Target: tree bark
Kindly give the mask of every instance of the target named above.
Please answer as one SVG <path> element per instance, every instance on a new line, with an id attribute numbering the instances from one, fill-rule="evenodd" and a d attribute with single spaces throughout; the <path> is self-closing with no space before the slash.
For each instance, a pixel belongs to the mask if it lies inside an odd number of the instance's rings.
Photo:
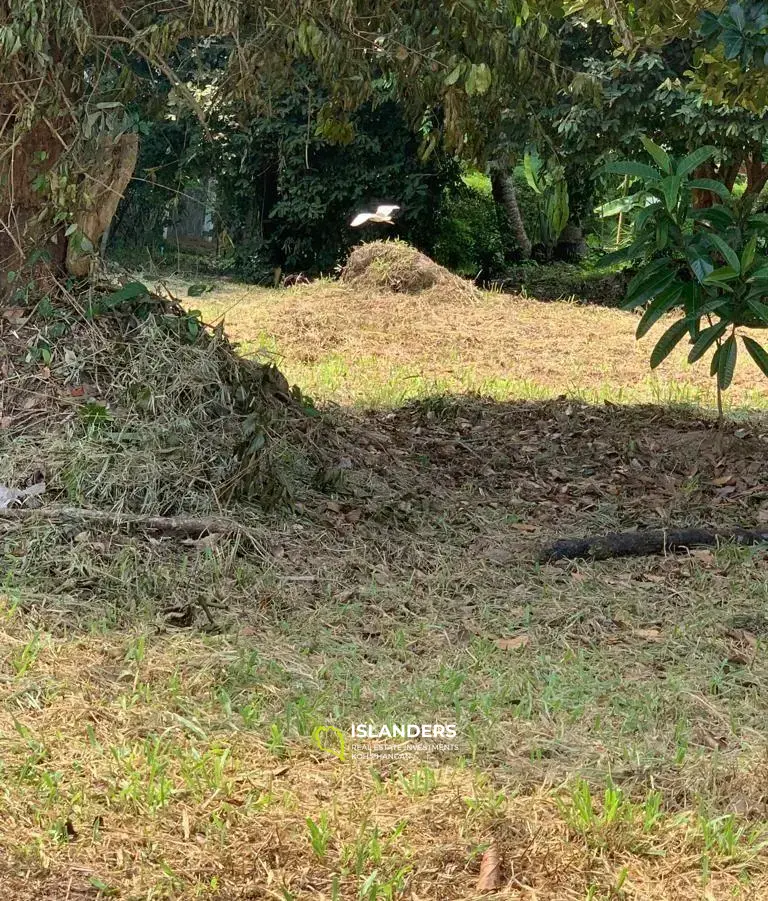
<path id="1" fill-rule="evenodd" d="M 763 162 L 762 153 L 762 148 L 758 148 L 751 153 L 747 159 L 746 164 L 747 183 L 746 194 L 750 196 L 758 196 L 762 191 L 768 181 L 768 164 Z"/>
<path id="2" fill-rule="evenodd" d="M 138 135 L 124 135 L 116 142 L 104 143 L 98 156 L 84 176 L 83 191 L 79 198 L 84 208 L 74 218 L 79 230 L 67 240 L 65 231 L 69 223 L 54 224 L 51 216 L 57 183 L 56 168 L 64 148 L 64 139 L 53 124 L 43 121 L 15 137 L 13 148 L 3 155 L 0 166 L 0 296 L 9 296 L 20 284 L 35 282 L 42 294 L 51 290 L 68 274 L 83 278 L 90 273 L 92 258 L 98 251 L 100 240 L 115 214 L 118 204 L 135 168 L 138 148 Z M 41 259 L 30 268 L 27 261 L 36 250 Z M 90 241 L 91 249 L 83 249 L 81 234 Z"/>
<path id="3" fill-rule="evenodd" d="M 36 280 L 46 291 L 63 271 L 66 249 L 63 226 L 53 226 L 42 216 L 51 197 L 51 176 L 64 148 L 53 124 L 41 121 L 31 129 L 13 135 L 13 144 L 3 155 L 0 164 L 0 274 L 0 296 L 7 296 L 20 285 L 19 273 L 33 251 L 40 251 L 41 260 L 23 276 L 27 281 Z"/>
<path id="4" fill-rule="evenodd" d="M 680 530 L 655 530 L 613 533 L 579 539 L 561 539 L 542 549 L 538 558 L 545 563 L 565 559 L 593 559 L 597 560 L 627 556 L 639 556 L 678 551 L 694 547 L 716 546 L 722 541 L 732 541 L 741 545 L 750 545 L 768 541 L 768 530 L 723 529 L 715 530 L 693 528 Z"/>
<path id="5" fill-rule="evenodd" d="M 740 152 L 727 163 L 722 163 L 717 166 L 711 161 L 706 162 L 696 169 L 694 173 L 694 177 L 718 180 L 724 183 L 730 192 L 732 190 L 742 165 L 743 156 Z M 693 189 L 693 207 L 698 208 L 709 208 L 717 203 L 716 195 L 709 191 L 701 189 Z"/>
<path id="6" fill-rule="evenodd" d="M 522 257 L 528 260 L 531 256 L 532 244 L 527 234 L 517 200 L 516 192 L 513 177 L 506 168 L 494 167 L 491 174 L 492 190 L 493 197 L 507 222 L 514 236 Z"/>
<path id="7" fill-rule="evenodd" d="M 87 176 L 87 185 L 84 194 L 84 208 L 77 217 L 78 230 L 69 240 L 66 262 L 69 274 L 80 278 L 88 276 L 98 253 L 102 238 L 106 233 L 113 219 L 120 201 L 134 173 L 138 155 L 138 134 L 122 134 L 117 142 L 103 141 L 97 163 L 92 173 Z M 90 248 L 82 246 L 82 236 L 90 242 Z"/>

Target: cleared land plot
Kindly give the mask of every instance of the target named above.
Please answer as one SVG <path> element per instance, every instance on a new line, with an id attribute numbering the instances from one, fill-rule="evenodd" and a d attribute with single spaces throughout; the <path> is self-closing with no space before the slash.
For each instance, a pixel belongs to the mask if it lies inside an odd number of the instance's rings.
<path id="1" fill-rule="evenodd" d="M 758 899 L 768 896 L 768 661 L 768 560 L 764 549 L 727 548 L 639 560 L 541 565 L 535 559 L 540 544 L 554 537 L 669 524 L 758 525 L 768 521 L 765 419 L 745 418 L 718 435 L 709 415 L 643 406 L 590 406 L 571 399 L 544 401 L 432 397 L 397 409 L 333 409 L 313 423 L 307 439 L 326 449 L 327 468 L 289 516 L 275 513 L 251 525 L 252 544 L 223 538 L 186 542 L 118 531 L 108 536 L 43 524 L 2 525 L 7 589 L 0 613 L 0 783 L 2 868 L 9 898 L 476 899 L 482 853 L 492 843 L 503 862 L 497 897 L 520 899 Z M 442 365 L 448 347 L 460 348 L 458 365 L 471 357 L 487 379 L 502 377 L 504 309 L 529 317 L 519 337 L 548 350 L 529 355 L 546 394 L 569 388 L 555 376 L 555 323 L 589 322 L 622 378 L 645 372 L 645 349 L 634 351 L 630 317 L 604 310 L 563 308 L 492 296 L 465 310 L 445 310 L 414 336 L 417 319 L 389 334 L 412 299 L 384 296 L 378 312 L 339 287 L 322 286 L 285 293 L 260 292 L 226 316 L 236 336 L 256 348 L 268 337 L 281 349 L 286 371 L 309 393 L 325 400 L 394 403 L 398 398 L 382 356 L 390 354 L 415 368 Z M 338 759 L 312 743 L 316 726 L 412 721 L 457 723 L 459 752 L 375 761 Z M 333 331 L 349 370 L 335 389 L 322 380 Z M 230 286 L 203 311 L 209 320 L 245 290 Z M 596 362 L 600 355 L 586 340 L 578 346 Z M 351 390 L 366 371 L 367 387 Z"/>
<path id="2" fill-rule="evenodd" d="M 657 403 L 695 403 L 713 407 L 715 400 L 707 362 L 688 366 L 683 345 L 657 370 L 651 374 L 648 361 L 652 346 L 665 327 L 663 323 L 640 343 L 633 336 L 639 317 L 619 310 L 561 302 L 546 303 L 511 295 L 484 293 L 474 302 L 459 302 L 451 295 L 442 300 L 435 289 L 426 300 L 418 295 L 362 291 L 330 281 L 275 292 L 221 281 L 210 294 L 184 302 L 201 310 L 209 323 L 224 317 L 227 332 L 246 354 L 272 354 L 290 379 L 317 400 L 360 405 L 397 405 L 409 399 L 444 393 L 476 392 L 499 400 L 548 398 L 564 394 L 590 402 Z M 728 400 L 732 405 L 765 408 L 768 403 L 765 379 L 744 352 Z M 187 283 L 172 282 L 172 286 L 183 298 Z"/>

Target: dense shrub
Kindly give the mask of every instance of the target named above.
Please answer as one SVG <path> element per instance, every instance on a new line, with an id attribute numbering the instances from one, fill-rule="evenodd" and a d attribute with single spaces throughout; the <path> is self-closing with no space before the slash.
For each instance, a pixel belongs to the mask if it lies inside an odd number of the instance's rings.
<path id="1" fill-rule="evenodd" d="M 519 260 L 519 249 L 512 234 L 503 225 L 504 221 L 491 195 L 490 179 L 478 172 L 470 172 L 464 175 L 462 184 L 447 191 L 440 218 L 437 236 L 432 255 L 439 263 L 468 278 L 475 278 L 484 283 L 504 276 L 509 266 Z M 535 195 L 516 171 L 515 178 L 518 202 L 526 226 L 532 234 L 538 215 Z"/>
<path id="2" fill-rule="evenodd" d="M 505 291 L 513 293 L 519 292 L 538 300 L 551 301 L 562 299 L 611 307 L 619 307 L 622 302 L 632 273 L 628 271 L 615 271 L 589 268 L 563 262 L 550 262 L 546 266 L 531 262 L 524 265 L 514 266 L 507 270 L 505 277 L 496 281 L 495 286 Z"/>

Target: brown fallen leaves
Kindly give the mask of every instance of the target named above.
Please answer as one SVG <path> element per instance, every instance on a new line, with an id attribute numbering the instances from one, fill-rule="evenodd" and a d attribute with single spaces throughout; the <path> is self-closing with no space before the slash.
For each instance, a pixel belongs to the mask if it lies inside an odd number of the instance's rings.
<path id="1" fill-rule="evenodd" d="M 497 639 L 495 642 L 496 647 L 502 650 L 517 650 L 528 646 L 530 642 L 530 636 L 524 633 L 513 637 Z"/>
<path id="2" fill-rule="evenodd" d="M 491 845 L 484 853 L 481 861 L 480 872 L 477 884 L 477 891 L 482 892 L 491 892 L 496 890 L 501 884 L 501 858 L 498 850 L 495 845 Z"/>

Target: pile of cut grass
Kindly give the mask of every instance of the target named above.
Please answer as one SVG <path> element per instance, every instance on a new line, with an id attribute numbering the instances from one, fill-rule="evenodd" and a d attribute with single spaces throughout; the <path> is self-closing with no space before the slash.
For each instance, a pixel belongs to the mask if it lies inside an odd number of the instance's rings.
<path id="1" fill-rule="evenodd" d="M 438 264 L 412 246 L 401 240 L 379 241 L 362 244 L 353 249 L 342 272 L 342 281 L 360 290 L 384 290 L 411 295 L 425 292 L 438 293 L 443 300 L 460 301 L 477 300 L 480 294 L 473 285 Z"/>
<path id="2" fill-rule="evenodd" d="M 114 304 L 107 295 L 94 295 L 61 305 L 4 311 L 6 334 L 1 350 L 5 368 L 0 441 L 0 482 L 17 488 L 43 475 L 48 487 L 45 500 L 115 511 L 168 516 L 182 513 L 209 514 L 245 501 L 269 508 L 287 499 L 294 484 L 311 478 L 310 444 L 303 437 L 306 416 L 299 398 L 274 366 L 239 358 L 221 331 L 205 329 L 196 317 L 147 292 Z"/>

